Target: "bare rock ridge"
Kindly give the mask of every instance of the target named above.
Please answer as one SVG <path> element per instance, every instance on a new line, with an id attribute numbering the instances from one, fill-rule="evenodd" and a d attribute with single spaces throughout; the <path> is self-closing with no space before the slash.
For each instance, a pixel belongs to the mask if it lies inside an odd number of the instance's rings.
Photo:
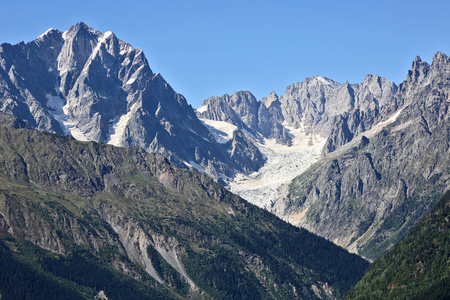
<path id="1" fill-rule="evenodd" d="M 148 152 L 156 152 L 164 155 L 180 165 L 195 166 L 201 171 L 217 178 L 219 173 L 232 177 L 234 170 L 251 173 L 260 167 L 260 163 L 256 163 L 246 156 L 246 160 L 235 161 L 214 138 L 196 116 L 194 111 L 182 95 L 175 92 L 159 73 L 153 73 L 143 52 L 120 40 L 111 32 L 99 32 L 80 22 L 63 33 L 56 29 L 51 29 L 33 41 L 16 45 L 4 44 L 0 45 L 0 111 L 12 113 L 29 124 L 33 128 L 72 136 L 78 140 L 102 142 L 118 146 L 140 148 Z"/>
<path id="2" fill-rule="evenodd" d="M 340 84 L 324 77 L 316 76 L 307 79 L 303 82 L 295 83 L 287 87 L 284 96 L 278 96 L 273 92 L 259 101 L 248 91 L 235 92 L 232 96 L 227 95 L 206 99 L 197 110 L 197 115 L 202 119 L 228 122 L 257 136 L 274 139 L 281 144 L 291 145 L 292 135 L 289 134 L 289 128 L 298 128 L 303 126 L 308 134 L 316 134 L 326 138 L 332 135 L 328 147 L 330 151 L 346 143 L 359 133 L 369 129 L 376 121 L 382 107 L 391 101 L 398 88 L 394 83 L 378 76 L 368 75 L 362 84 Z M 340 130 L 338 134 L 331 134 L 334 129 L 339 126 L 345 128 Z M 342 124 L 344 119 L 346 124 Z"/>
<path id="3" fill-rule="evenodd" d="M 248 91 L 241 91 L 235 92 L 232 96 L 226 95 L 219 97 L 212 97 L 204 101 L 201 107 L 197 108 L 197 114 L 200 119 L 205 119 L 217 121 L 227 122 L 237 126 L 239 130 L 245 130 L 255 136 L 261 135 L 267 138 L 274 138 L 278 142 L 282 144 L 291 144 L 285 128 L 280 124 L 284 121 L 279 113 L 279 103 L 276 99 L 267 107 L 261 101 L 257 101 L 255 97 Z M 276 93 L 271 96 L 277 98 Z"/>

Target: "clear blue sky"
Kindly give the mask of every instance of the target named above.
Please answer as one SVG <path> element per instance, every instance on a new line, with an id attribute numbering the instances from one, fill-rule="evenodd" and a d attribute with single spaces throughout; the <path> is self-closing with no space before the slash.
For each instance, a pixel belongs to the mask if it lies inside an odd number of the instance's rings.
<path id="1" fill-rule="evenodd" d="M 450 0 L 357 1 L 315 0 L 308 1 L 268 0 L 251 1 L 177 0 L 142 1 L 134 0 L 112 1 L 88 0 L 30 1 L 12 0 L 1 3 L 0 20 L 0 42 L 14 43 L 32 40 L 51 27 L 64 31 L 80 21 L 100 31 L 112 31 L 121 39 L 144 50 L 153 72 L 160 72 L 176 91 L 182 93 L 194 107 L 198 107 L 205 98 L 239 90 L 249 90 L 259 99 L 273 91 L 282 94 L 288 85 L 315 75 L 325 76 L 339 82 L 361 83 L 367 74 L 377 74 L 399 83 L 403 81 L 416 55 L 429 62 L 436 50 L 450 54 Z"/>

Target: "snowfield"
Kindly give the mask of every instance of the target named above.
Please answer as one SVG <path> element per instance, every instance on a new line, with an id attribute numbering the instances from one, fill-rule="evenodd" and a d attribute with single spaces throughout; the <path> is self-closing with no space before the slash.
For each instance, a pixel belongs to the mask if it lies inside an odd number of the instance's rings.
<path id="1" fill-rule="evenodd" d="M 272 139 L 264 139 L 264 143 L 256 143 L 261 152 L 267 157 L 267 162 L 259 171 L 249 175 L 239 173 L 235 177 L 229 184 L 229 189 L 248 201 L 258 206 L 266 209 L 270 207 L 272 202 L 280 195 L 280 190 L 282 186 L 287 184 L 293 179 L 305 171 L 314 163 L 319 159 L 322 149 L 325 144 L 326 138 L 314 135 L 305 135 L 304 128 L 302 127 L 295 129 L 291 127 L 286 127 L 294 137 L 292 146 L 287 146 L 278 144 Z"/>

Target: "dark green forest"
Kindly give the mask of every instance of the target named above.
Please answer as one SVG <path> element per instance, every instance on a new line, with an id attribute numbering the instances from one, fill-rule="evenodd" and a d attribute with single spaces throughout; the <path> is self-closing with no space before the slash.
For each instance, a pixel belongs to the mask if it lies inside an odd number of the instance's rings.
<path id="1" fill-rule="evenodd" d="M 163 289 L 155 289 L 151 284 L 145 285 L 122 274 L 105 265 L 101 260 L 92 256 L 89 252 L 79 249 L 66 256 L 57 255 L 35 246 L 27 241 L 15 239 L 8 235 L 4 235 L 0 240 L 0 289 L 1 299 L 68 299 L 93 299 L 100 291 L 104 291 L 108 299 L 166 299 L 171 296 Z M 152 279 L 143 272 L 139 275 L 151 283 Z"/>

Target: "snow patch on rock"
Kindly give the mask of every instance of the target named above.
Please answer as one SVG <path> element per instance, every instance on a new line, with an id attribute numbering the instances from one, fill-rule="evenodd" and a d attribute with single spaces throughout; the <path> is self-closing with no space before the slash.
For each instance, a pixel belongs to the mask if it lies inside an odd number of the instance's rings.
<path id="1" fill-rule="evenodd" d="M 208 108 L 208 104 L 204 104 L 202 105 L 198 108 L 195 110 L 200 113 L 206 112 Z"/>
<path id="2" fill-rule="evenodd" d="M 59 94 L 55 96 L 50 94 L 47 94 L 47 106 L 52 110 L 49 110 L 50 115 L 56 120 L 57 120 L 66 135 L 69 135 L 70 133 L 66 125 L 65 124 L 67 121 L 67 117 L 64 113 L 63 106 L 64 108 L 64 100 L 60 98 Z"/>
<path id="3" fill-rule="evenodd" d="M 109 122 L 111 123 L 109 130 L 109 137 L 107 140 L 107 144 L 113 145 L 116 146 L 121 146 L 122 142 L 121 139 L 123 135 L 125 128 L 129 121 L 135 111 L 134 111 L 137 104 L 137 102 L 132 105 L 127 113 L 123 115 L 119 116 Z"/>
<path id="4" fill-rule="evenodd" d="M 49 29 L 38 37 L 38 39 L 42 39 L 44 37 L 50 32 L 56 30 L 53 28 L 49 28 Z"/>
<path id="5" fill-rule="evenodd" d="M 233 136 L 233 132 L 238 128 L 234 125 L 227 122 L 221 121 L 217 121 L 206 119 L 200 119 L 212 134 L 218 143 L 224 144 L 231 140 Z"/>
<path id="6" fill-rule="evenodd" d="M 320 82 L 326 85 L 330 85 L 330 84 L 324 77 L 318 76 L 315 78 Z"/>
<path id="7" fill-rule="evenodd" d="M 50 109 L 49 112 L 52 117 L 59 123 L 65 135 L 69 135 L 76 139 L 80 141 L 87 141 L 89 140 L 85 135 L 77 126 L 78 124 L 74 121 L 69 118 L 68 109 L 67 104 L 63 103 L 66 102 L 60 96 L 58 87 L 56 87 L 57 95 L 47 94 L 47 105 Z"/>
<path id="8" fill-rule="evenodd" d="M 130 85 L 135 82 L 136 78 L 137 77 L 133 77 L 129 79 L 126 83 L 128 85 Z"/>
<path id="9" fill-rule="evenodd" d="M 128 80 L 127 79 L 126 85 L 130 85 L 135 82 L 136 79 L 144 68 L 144 65 L 141 66 L 132 74 Z"/>
<path id="10" fill-rule="evenodd" d="M 189 161 L 189 162 L 184 161 L 184 164 L 190 168 L 194 168 L 198 170 L 204 170 L 204 167 L 193 161 Z"/>

